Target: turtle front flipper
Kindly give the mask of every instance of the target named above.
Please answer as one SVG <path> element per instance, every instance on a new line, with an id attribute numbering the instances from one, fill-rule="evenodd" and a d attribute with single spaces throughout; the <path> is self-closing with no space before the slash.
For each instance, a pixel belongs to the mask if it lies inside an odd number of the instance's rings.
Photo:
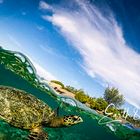
<path id="1" fill-rule="evenodd" d="M 48 140 L 48 134 L 44 131 L 42 127 L 37 127 L 33 129 L 30 131 L 29 137 L 28 135 L 28 140 Z"/>

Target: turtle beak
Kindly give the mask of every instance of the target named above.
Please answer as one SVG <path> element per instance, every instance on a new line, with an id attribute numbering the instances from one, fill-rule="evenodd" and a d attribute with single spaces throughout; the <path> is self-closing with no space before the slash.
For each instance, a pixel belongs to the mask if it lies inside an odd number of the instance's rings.
<path id="1" fill-rule="evenodd" d="M 79 118 L 79 122 L 83 122 L 83 120 L 80 116 Z"/>
<path id="2" fill-rule="evenodd" d="M 80 124 L 82 121 L 83 123 L 83 120 L 80 116 L 78 120 Z"/>
<path id="3" fill-rule="evenodd" d="M 80 116 L 72 115 L 70 116 L 65 116 L 64 119 L 64 125 L 66 126 L 70 126 L 78 124 L 82 122 L 83 122 L 83 120 Z"/>

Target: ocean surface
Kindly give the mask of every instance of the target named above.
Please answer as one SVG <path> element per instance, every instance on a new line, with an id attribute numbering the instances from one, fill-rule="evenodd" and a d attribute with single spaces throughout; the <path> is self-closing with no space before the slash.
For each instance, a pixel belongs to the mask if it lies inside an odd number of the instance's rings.
<path id="1" fill-rule="evenodd" d="M 50 140 L 140 140 L 140 131 L 124 126 L 118 122 L 111 122 L 111 119 L 103 116 L 96 113 L 96 111 L 92 110 L 73 99 L 66 97 L 57 95 L 54 90 L 49 87 L 48 84 L 37 75 L 34 67 L 28 58 L 24 55 L 20 53 L 8 51 L 0 48 L 0 85 L 4 85 L 13 87 L 24 90 L 29 93 L 34 95 L 45 102 L 54 109 L 60 106 L 60 111 L 59 115 L 65 115 L 74 114 L 79 115 L 83 118 L 84 122 L 80 124 L 71 127 L 65 128 L 44 128 L 48 133 Z M 0 140 L 25 140 L 29 133 L 27 130 L 23 130 L 12 126 L 6 122 L 0 119 Z"/>

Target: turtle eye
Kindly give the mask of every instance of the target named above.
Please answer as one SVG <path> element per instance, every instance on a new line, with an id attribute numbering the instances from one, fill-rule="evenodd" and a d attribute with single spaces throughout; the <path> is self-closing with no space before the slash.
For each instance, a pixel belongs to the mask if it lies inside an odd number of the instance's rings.
<path id="1" fill-rule="evenodd" d="M 78 123 L 83 122 L 82 118 L 78 116 L 74 116 L 76 117 L 73 117 L 73 121 L 76 123 Z"/>
<path id="2" fill-rule="evenodd" d="M 74 117 L 73 120 L 76 121 L 79 119 Z"/>

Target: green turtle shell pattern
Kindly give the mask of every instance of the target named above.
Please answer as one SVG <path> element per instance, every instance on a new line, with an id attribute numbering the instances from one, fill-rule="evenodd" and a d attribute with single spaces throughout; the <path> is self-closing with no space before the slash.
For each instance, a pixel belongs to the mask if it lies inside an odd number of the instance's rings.
<path id="1" fill-rule="evenodd" d="M 12 125 L 16 127 L 22 128 L 25 129 L 32 129 L 40 125 L 41 125 L 42 122 L 44 118 L 48 120 L 51 119 L 52 115 L 50 114 L 54 114 L 54 113 L 50 107 L 45 103 L 34 96 L 25 92 L 21 90 L 16 89 L 11 87 L 0 86 L 0 118 L 1 118 Z"/>

